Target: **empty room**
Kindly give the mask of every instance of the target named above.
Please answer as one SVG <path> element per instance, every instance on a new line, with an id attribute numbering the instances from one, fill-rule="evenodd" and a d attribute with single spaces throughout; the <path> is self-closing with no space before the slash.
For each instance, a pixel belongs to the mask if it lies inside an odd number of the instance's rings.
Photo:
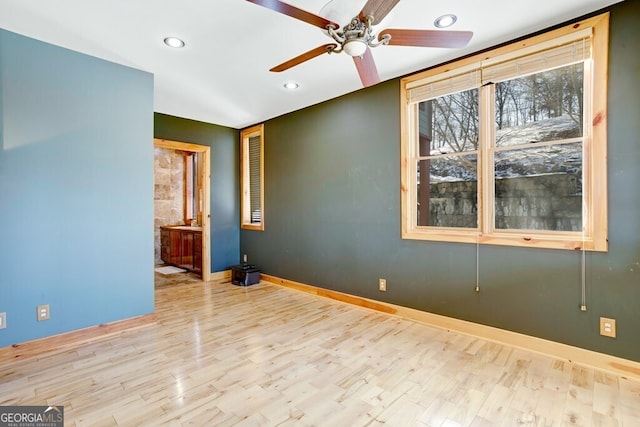
<path id="1" fill-rule="evenodd" d="M 0 0 L 0 425 L 129 426 L 186 425 L 207 426 L 640 426 L 640 96 L 640 2 L 632 0 L 496 1 L 349 0 L 85 1 Z"/>

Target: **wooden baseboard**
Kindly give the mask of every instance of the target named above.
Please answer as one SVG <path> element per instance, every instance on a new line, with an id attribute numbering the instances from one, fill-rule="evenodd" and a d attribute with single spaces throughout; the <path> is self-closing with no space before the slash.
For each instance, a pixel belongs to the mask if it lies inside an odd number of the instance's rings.
<path id="1" fill-rule="evenodd" d="M 584 365 L 636 380 L 640 380 L 640 363 L 610 355 L 518 333 L 454 318 L 378 301 L 313 286 L 276 277 L 271 275 L 261 274 L 261 280 L 301 291 L 347 303 L 375 310 L 433 326 L 526 350 L 578 364 Z"/>
<path id="2" fill-rule="evenodd" d="M 70 346 L 88 342 L 100 338 L 119 333 L 124 331 L 149 325 L 156 323 L 157 316 L 153 313 L 143 315 L 127 319 L 112 322 L 42 338 L 27 342 L 6 347 L 0 348 L 0 362 L 12 360 L 19 358 L 35 356 L 51 351 L 62 349 Z"/>
<path id="3" fill-rule="evenodd" d="M 224 280 L 230 280 L 231 278 L 231 270 L 223 270 L 225 271 L 221 271 L 215 272 L 210 274 L 209 281 Z"/>

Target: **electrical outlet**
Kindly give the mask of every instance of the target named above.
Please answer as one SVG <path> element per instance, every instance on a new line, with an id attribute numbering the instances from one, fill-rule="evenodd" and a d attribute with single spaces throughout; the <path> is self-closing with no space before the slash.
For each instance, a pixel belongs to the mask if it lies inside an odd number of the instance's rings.
<path id="1" fill-rule="evenodd" d="M 1 314 L 0 312 L 0 329 L 2 329 L 6 328 L 6 312 L 2 312 Z"/>
<path id="2" fill-rule="evenodd" d="M 246 265 L 248 258 L 246 254 L 245 253 L 243 256 L 243 263 L 245 263 Z"/>
<path id="3" fill-rule="evenodd" d="M 386 279 L 380 278 L 379 281 L 379 290 L 385 292 L 386 292 L 387 288 L 387 284 Z"/>
<path id="4" fill-rule="evenodd" d="M 610 318 L 600 317 L 600 335 L 615 338 L 616 336 L 616 320 Z"/>
<path id="5" fill-rule="evenodd" d="M 50 311 L 48 303 L 47 305 L 43 305 L 37 306 L 37 320 L 40 321 L 48 320 L 50 317 Z"/>

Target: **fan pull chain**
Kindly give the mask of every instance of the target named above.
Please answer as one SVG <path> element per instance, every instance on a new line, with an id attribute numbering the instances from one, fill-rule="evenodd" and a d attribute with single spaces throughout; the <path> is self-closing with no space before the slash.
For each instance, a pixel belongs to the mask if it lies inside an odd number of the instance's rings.
<path id="1" fill-rule="evenodd" d="M 475 292 L 480 292 L 479 281 L 479 235 L 477 235 L 476 246 L 476 281 Z"/>
<path id="2" fill-rule="evenodd" d="M 580 311 L 587 312 L 586 297 L 586 262 L 585 239 L 585 232 L 584 217 L 587 211 L 583 196 L 583 214 L 582 235 L 581 274 L 581 300 Z"/>
<path id="3" fill-rule="evenodd" d="M 582 253 L 581 278 L 581 289 L 582 293 L 581 298 L 581 302 L 580 311 L 587 311 L 586 300 L 586 253 L 584 247 L 584 241 L 583 243 Z"/>

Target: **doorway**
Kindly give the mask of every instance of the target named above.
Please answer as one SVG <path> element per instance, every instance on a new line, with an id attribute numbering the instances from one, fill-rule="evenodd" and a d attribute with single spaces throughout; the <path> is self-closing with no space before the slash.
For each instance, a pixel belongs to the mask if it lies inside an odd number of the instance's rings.
<path id="1" fill-rule="evenodd" d="M 191 181 L 201 183 L 200 187 L 196 189 L 192 188 L 190 196 L 198 196 L 189 200 L 199 200 L 198 204 L 201 205 L 201 215 L 191 215 L 201 228 L 201 242 L 202 259 L 201 272 L 203 281 L 209 281 L 211 277 L 210 240 L 210 147 L 196 144 L 155 138 L 154 141 L 154 147 L 167 149 L 183 153 L 187 159 L 191 153 L 201 157 L 201 167 L 197 168 L 196 175 Z M 193 213 L 193 203 L 185 200 L 184 207 Z M 186 183 L 188 174 L 185 174 L 185 181 Z M 185 218 L 190 215 L 184 214 Z M 196 194 L 192 194 L 195 190 Z"/>

